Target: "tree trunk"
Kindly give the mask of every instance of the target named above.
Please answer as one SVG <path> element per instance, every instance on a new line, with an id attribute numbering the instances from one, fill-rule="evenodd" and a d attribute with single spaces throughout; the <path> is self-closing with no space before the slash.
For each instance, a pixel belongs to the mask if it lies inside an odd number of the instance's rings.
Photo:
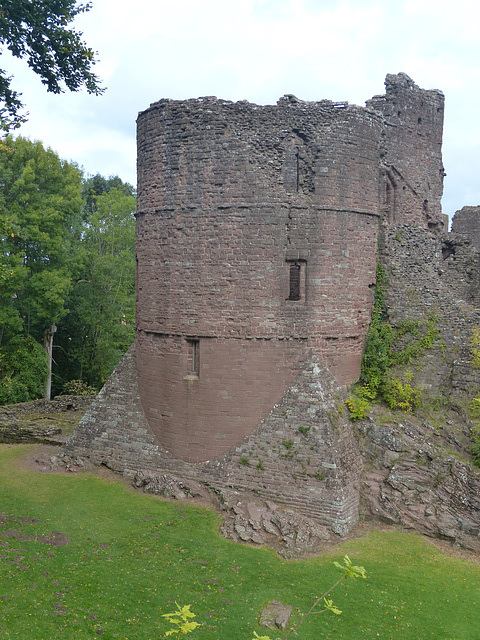
<path id="1" fill-rule="evenodd" d="M 52 364 L 53 342 L 53 338 L 55 333 L 57 329 L 56 325 L 52 323 L 49 328 L 46 329 L 44 333 L 44 347 L 47 353 L 48 363 L 48 374 L 47 379 L 45 385 L 45 389 L 44 398 L 48 401 L 50 401 L 51 397 Z"/>

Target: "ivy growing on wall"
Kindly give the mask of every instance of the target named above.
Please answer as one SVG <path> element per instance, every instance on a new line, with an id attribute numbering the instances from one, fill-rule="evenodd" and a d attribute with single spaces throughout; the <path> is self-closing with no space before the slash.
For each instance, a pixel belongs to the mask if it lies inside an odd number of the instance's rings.
<path id="1" fill-rule="evenodd" d="M 390 409 L 397 409 L 410 412 L 415 410 L 421 403 L 421 390 L 413 383 L 413 371 L 407 367 L 423 356 L 428 349 L 432 348 L 440 336 L 437 317 L 433 312 L 418 320 L 406 320 L 394 326 L 389 323 L 388 310 L 385 299 L 388 283 L 388 275 L 384 267 L 378 262 L 376 272 L 376 285 L 372 320 L 367 333 L 359 383 L 354 392 L 347 401 L 351 419 L 356 420 L 366 416 L 370 408 L 370 403 L 384 401 Z M 403 368 L 403 373 L 397 372 Z"/>

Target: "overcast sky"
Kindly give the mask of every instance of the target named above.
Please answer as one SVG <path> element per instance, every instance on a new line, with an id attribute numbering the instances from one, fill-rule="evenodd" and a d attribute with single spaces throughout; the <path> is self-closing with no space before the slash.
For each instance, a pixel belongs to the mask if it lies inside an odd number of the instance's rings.
<path id="1" fill-rule="evenodd" d="M 50 96 L 25 63 L 2 56 L 2 67 L 15 76 L 14 88 L 21 91 L 30 114 L 28 122 L 17 133 L 42 141 L 66 159 L 75 161 L 89 174 L 118 175 L 124 180 L 135 183 L 135 121 L 138 113 L 160 98 L 184 99 L 212 95 L 221 98 L 271 104 L 287 92 L 305 100 L 345 100 L 362 106 L 371 96 L 383 93 L 386 73 L 406 72 L 421 88 L 442 90 L 446 97 L 443 155 L 446 172 L 443 211 L 451 216 L 464 205 L 480 205 L 480 181 L 477 174 L 480 161 L 480 38 L 478 34 L 480 7 L 477 0 L 136 0 L 92 0 L 93 8 L 75 22 L 90 47 L 99 52 L 96 69 L 108 91 L 101 97 L 88 96 L 85 92 Z"/>

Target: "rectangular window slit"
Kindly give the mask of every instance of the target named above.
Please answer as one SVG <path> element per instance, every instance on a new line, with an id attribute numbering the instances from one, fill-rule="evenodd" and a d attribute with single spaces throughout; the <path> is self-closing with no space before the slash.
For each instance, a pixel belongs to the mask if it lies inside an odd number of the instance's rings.
<path id="1" fill-rule="evenodd" d="M 299 264 L 294 263 L 290 265 L 290 279 L 289 300 L 300 300 L 301 294 L 300 288 L 301 280 L 300 278 L 301 274 L 301 268 Z"/>
<path id="2" fill-rule="evenodd" d="M 200 365 L 200 360 L 199 339 L 187 339 L 188 351 L 188 373 L 191 375 L 199 375 Z"/>

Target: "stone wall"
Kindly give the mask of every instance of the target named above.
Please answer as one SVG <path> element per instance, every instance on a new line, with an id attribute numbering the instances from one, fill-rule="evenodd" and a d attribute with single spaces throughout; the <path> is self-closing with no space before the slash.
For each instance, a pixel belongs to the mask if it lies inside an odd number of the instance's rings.
<path id="1" fill-rule="evenodd" d="M 441 206 L 444 172 L 441 150 L 443 133 L 444 105 L 444 96 L 439 90 L 421 90 L 406 74 L 387 75 L 385 83 L 386 95 L 376 96 L 367 102 L 367 106 L 383 113 L 385 120 L 385 127 L 383 131 L 381 155 L 381 165 L 383 180 L 381 184 L 385 218 L 390 224 L 406 224 L 434 229 L 442 227 Z"/>
<path id="2" fill-rule="evenodd" d="M 462 209 L 456 212 L 452 221 L 452 232 L 459 235 L 466 237 L 475 247 L 480 248 L 480 206 L 464 206 Z"/>
<path id="3" fill-rule="evenodd" d="M 354 425 L 361 435 L 360 444 L 364 465 L 361 494 L 361 510 L 363 517 L 406 527 L 428 535 L 446 539 L 458 545 L 480 552 L 480 470 L 472 465 L 471 444 L 471 430 L 475 423 L 470 418 L 469 407 L 472 397 L 478 397 L 480 389 L 480 370 L 472 364 L 472 333 L 480 328 L 480 249 L 473 244 L 480 211 L 473 207 L 463 209 L 455 215 L 452 233 L 436 233 L 407 225 L 385 226 L 382 233 L 380 259 L 387 272 L 389 280 L 386 297 L 389 323 L 398 329 L 407 322 L 417 322 L 424 330 L 431 317 L 438 335 L 433 345 L 421 355 L 392 373 L 402 381 L 406 372 L 412 377 L 409 383 L 422 389 L 421 405 L 416 415 L 389 411 L 382 405 L 375 406 L 369 418 Z"/>
<path id="4" fill-rule="evenodd" d="M 453 233 L 435 233 L 405 225 L 394 226 L 388 225 L 383 229 L 381 259 L 387 271 L 389 282 L 386 300 L 389 311 L 389 323 L 398 327 L 406 321 L 428 322 L 428 317 L 434 317 L 439 336 L 434 345 L 419 360 L 404 367 L 412 373 L 417 384 L 424 389 L 426 396 L 468 397 L 480 387 L 480 370 L 473 368 L 471 346 L 474 329 L 480 325 L 479 304 L 480 266 L 480 251 L 463 236 Z"/>

